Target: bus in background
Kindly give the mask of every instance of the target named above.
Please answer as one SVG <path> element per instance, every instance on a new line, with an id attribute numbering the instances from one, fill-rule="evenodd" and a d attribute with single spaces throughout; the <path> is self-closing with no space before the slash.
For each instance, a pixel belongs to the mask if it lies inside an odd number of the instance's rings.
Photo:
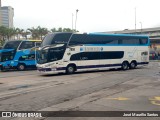
<path id="1" fill-rule="evenodd" d="M 35 59 L 36 49 L 41 44 L 41 40 L 13 40 L 6 42 L 0 51 L 0 66 L 1 70 L 3 70 L 13 68 L 17 68 L 19 70 L 25 70 L 27 68 L 32 67 L 36 67 L 36 63 Z"/>
<path id="2" fill-rule="evenodd" d="M 56 73 L 65 72 L 69 74 L 71 74 L 75 72 L 76 71 L 99 70 L 109 69 L 116 68 L 122 68 L 123 70 L 127 70 L 128 68 L 133 69 L 137 67 L 138 66 L 147 65 L 149 62 L 149 49 L 150 41 L 148 36 L 131 35 L 125 34 L 114 34 L 92 33 L 88 34 L 66 33 L 55 33 L 53 34 L 49 34 L 45 37 L 37 54 L 37 69 L 39 72 L 48 74 L 49 73 Z"/>

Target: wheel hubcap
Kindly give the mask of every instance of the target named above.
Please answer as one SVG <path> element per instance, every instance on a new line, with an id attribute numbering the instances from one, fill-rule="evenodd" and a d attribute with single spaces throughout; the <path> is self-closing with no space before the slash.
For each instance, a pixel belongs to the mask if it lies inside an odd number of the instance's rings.
<path id="1" fill-rule="evenodd" d="M 69 67 L 69 72 L 73 73 L 72 72 L 75 70 L 71 67 Z"/>
<path id="2" fill-rule="evenodd" d="M 128 67 L 126 63 L 124 63 L 123 66 L 124 69 L 128 69 L 126 68 Z"/>
<path id="3" fill-rule="evenodd" d="M 23 70 L 24 68 L 24 66 L 22 65 L 20 65 L 20 69 Z"/>
<path id="4" fill-rule="evenodd" d="M 133 63 L 131 63 L 131 67 L 134 68 L 135 66 L 135 64 Z"/>

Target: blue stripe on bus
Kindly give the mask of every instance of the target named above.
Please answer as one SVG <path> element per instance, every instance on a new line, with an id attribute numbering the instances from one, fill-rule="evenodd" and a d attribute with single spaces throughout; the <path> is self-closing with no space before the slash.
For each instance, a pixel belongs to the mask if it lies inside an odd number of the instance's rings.
<path id="1" fill-rule="evenodd" d="M 102 33 L 88 33 L 91 35 L 98 35 L 111 36 L 116 36 L 129 37 L 139 37 L 148 38 L 149 40 L 149 37 L 144 35 L 140 35 L 130 34 L 116 34 Z"/>

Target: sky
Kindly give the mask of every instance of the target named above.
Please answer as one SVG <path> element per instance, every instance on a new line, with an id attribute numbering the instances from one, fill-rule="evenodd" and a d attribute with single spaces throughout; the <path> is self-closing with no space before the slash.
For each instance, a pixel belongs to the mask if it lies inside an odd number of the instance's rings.
<path id="1" fill-rule="evenodd" d="M 128 29 L 135 29 L 135 22 L 136 24 L 136 29 L 141 29 L 142 24 L 142 29 L 145 28 L 160 27 L 160 0 L 2 0 L 2 6 L 10 6 L 14 8 L 14 26 L 23 29 L 40 26 L 44 27 L 49 29 L 62 27 L 63 28 L 72 28 L 72 23 L 74 29 L 75 27 L 76 11 L 78 8 L 76 27 L 80 32 L 97 32 L 114 31 Z M 73 22 L 71 21 L 73 17 Z M 136 15 L 136 20 L 135 18 Z"/>

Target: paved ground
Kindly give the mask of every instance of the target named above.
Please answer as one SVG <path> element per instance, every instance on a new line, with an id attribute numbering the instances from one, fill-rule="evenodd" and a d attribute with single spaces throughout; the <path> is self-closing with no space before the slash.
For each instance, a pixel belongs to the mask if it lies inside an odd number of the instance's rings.
<path id="1" fill-rule="evenodd" d="M 0 110 L 3 111 L 54 111 L 60 110 L 63 111 L 71 110 L 76 111 L 160 111 L 160 71 L 159 67 L 158 62 L 150 62 L 149 66 L 138 68 L 134 70 L 120 71 L 115 70 L 94 72 L 78 73 L 71 75 L 63 75 L 65 74 L 43 76 L 39 74 L 35 70 L 18 72 L 19 71 L 0 72 Z M 95 120 L 99 119 L 102 120 L 127 119 L 137 120 L 152 119 L 159 120 L 160 118 L 123 118 L 115 118 L 111 117 L 105 118 L 104 117 L 98 118 L 87 117 L 89 118 L 72 117 L 74 118 L 41 118 L 41 120 L 50 120 L 55 119 L 62 120 L 89 120 L 93 119 Z"/>

